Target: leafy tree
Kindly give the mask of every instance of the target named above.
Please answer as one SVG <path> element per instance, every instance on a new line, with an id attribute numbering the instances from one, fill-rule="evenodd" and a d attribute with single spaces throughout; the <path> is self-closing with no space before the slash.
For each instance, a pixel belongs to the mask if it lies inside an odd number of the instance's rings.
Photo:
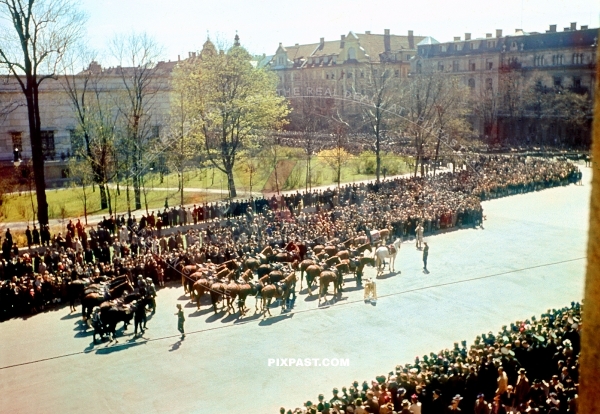
<path id="1" fill-rule="evenodd" d="M 175 93 L 186 92 L 185 110 L 187 114 L 190 132 L 198 137 L 209 161 L 227 176 L 229 197 L 236 197 L 237 193 L 234 180 L 234 167 L 240 152 L 251 138 L 261 136 L 261 131 L 279 129 L 284 125 L 289 111 L 284 98 L 277 95 L 276 90 L 277 83 L 276 74 L 254 67 L 251 62 L 251 57 L 246 50 L 239 46 L 234 46 L 226 52 L 209 51 L 205 48 L 198 59 L 193 59 L 179 66 L 175 72 L 174 89 Z"/>
<path id="2" fill-rule="evenodd" d="M 0 0 L 0 12 L 4 19 L 6 25 L 0 37 L 0 65 L 6 68 L 16 79 L 24 95 L 28 111 L 28 119 L 38 211 L 36 216 L 41 226 L 48 223 L 48 207 L 45 190 L 44 149 L 42 140 L 39 101 L 39 88 L 44 80 L 54 77 L 58 66 L 62 60 L 65 53 L 77 39 L 81 37 L 85 20 L 84 16 L 79 10 L 77 2 L 72 0 Z"/>

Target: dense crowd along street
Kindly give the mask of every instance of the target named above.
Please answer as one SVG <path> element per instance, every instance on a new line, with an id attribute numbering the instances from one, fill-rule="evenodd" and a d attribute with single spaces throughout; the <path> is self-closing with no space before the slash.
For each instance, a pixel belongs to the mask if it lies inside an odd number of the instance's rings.
<path id="1" fill-rule="evenodd" d="M 394 371 L 375 377 L 372 381 L 354 382 L 347 387 L 334 388 L 331 396 L 319 395 L 314 401 L 308 400 L 303 407 L 290 410 L 281 409 L 281 414 L 300 413 L 316 414 L 365 413 L 388 414 L 394 413 L 411 414 L 439 414 L 461 412 L 466 414 L 549 413 L 577 413 L 579 356 L 583 306 L 578 303 L 572 303 L 569 307 L 549 310 L 540 316 L 503 326 L 501 331 L 495 334 L 491 331 L 478 336 L 469 347 L 465 341 L 454 343 L 454 349 L 447 349 L 416 357 L 414 362 L 396 366 Z"/>
<path id="2" fill-rule="evenodd" d="M 305 277 L 314 283 L 320 271 L 353 272 L 360 284 L 361 268 L 370 263 L 365 256 L 364 244 L 378 244 L 381 229 L 390 242 L 397 238 L 404 239 L 416 236 L 420 224 L 422 234 L 427 236 L 441 230 L 483 224 L 482 200 L 578 182 L 582 175 L 575 166 L 565 161 L 513 156 L 480 157 L 472 166 L 454 173 L 446 172 L 436 176 L 401 178 L 371 184 L 349 185 L 333 189 L 250 201 L 234 201 L 226 205 L 216 203 L 189 208 L 171 209 L 136 221 L 135 217 L 104 220 L 97 228 L 85 229 L 81 222 L 69 223 L 66 235 L 54 235 L 49 246 L 26 252 L 15 249 L 8 229 L 3 240 L 2 281 L 0 303 L 3 318 L 41 311 L 48 307 L 68 300 L 72 304 L 90 294 L 99 295 L 98 289 L 83 291 L 90 282 L 109 282 L 114 291 L 104 287 L 104 294 L 95 298 L 98 305 L 105 299 L 116 298 L 125 292 L 132 294 L 140 288 L 137 284 L 138 275 L 160 288 L 166 280 L 179 280 L 182 276 L 188 291 L 193 295 L 195 281 L 217 275 L 224 262 L 230 272 L 219 274 L 216 283 L 238 283 L 234 280 L 249 266 L 262 277 L 277 269 L 280 275 L 263 283 L 279 282 L 283 277 L 282 268 L 258 268 L 265 258 L 256 263 L 251 260 L 268 248 L 274 259 L 278 249 L 287 248 L 288 255 L 274 261 L 287 262 L 287 270 L 293 261 L 315 260 L 302 266 L 302 274 L 308 265 L 318 265 L 317 274 Z M 196 267 L 212 265 L 210 272 L 196 272 Z M 228 288 L 224 288 L 213 300 L 217 302 Z M 333 258 L 341 250 L 351 250 L 341 254 L 341 260 Z M 334 290 L 338 289 L 341 277 L 334 281 Z M 251 290 L 254 295 L 260 295 L 255 285 Z M 252 273 L 247 273 L 246 282 L 253 279 Z M 83 311 L 87 317 L 92 312 L 90 308 Z M 201 294 L 212 292 L 208 286 Z M 317 252 L 311 250 L 316 246 L 322 246 Z M 29 240 L 36 245 L 37 236 Z M 289 289 L 296 285 L 291 280 Z M 136 300 L 134 295 L 127 302 Z"/>

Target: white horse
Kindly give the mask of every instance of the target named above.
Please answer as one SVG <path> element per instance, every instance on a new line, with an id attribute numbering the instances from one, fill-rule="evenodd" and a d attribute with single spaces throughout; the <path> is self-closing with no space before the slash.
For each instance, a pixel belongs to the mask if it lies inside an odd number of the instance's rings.
<path id="1" fill-rule="evenodd" d="M 377 276 L 384 273 L 385 265 L 385 259 L 390 259 L 389 268 L 390 272 L 395 271 L 395 259 L 397 254 L 400 249 L 401 243 L 401 239 L 396 239 L 392 245 L 386 246 L 381 246 L 377 248 L 374 254 L 374 257 L 376 261 L 377 271 Z"/>

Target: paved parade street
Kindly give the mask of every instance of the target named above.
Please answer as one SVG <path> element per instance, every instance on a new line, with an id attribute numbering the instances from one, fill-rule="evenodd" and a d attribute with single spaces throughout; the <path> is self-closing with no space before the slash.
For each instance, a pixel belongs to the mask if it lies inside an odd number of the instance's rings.
<path id="1" fill-rule="evenodd" d="M 582 166 L 584 186 L 571 185 L 484 202 L 485 228 L 454 231 L 426 238 L 429 244 L 428 275 L 422 271 L 422 254 L 411 240 L 404 242 L 397 257 L 395 274 L 384 273 L 377 281 L 378 301 L 365 304 L 362 291 L 349 276 L 341 300 L 319 307 L 316 294 L 309 298 L 303 288 L 292 311 L 282 315 L 279 308 L 271 308 L 272 317 L 253 316 L 254 297 L 246 301 L 252 311 L 243 319 L 221 313 L 215 316 L 205 300 L 199 313 L 176 283 L 158 291 L 156 314 L 148 320 L 148 329 L 142 338 L 134 339 L 132 325 L 114 346 L 106 342 L 93 346 L 92 331 L 82 332 L 80 312 L 70 315 L 67 305 L 32 317 L 11 319 L 0 324 L 0 413 L 277 413 L 281 405 L 288 409 L 300 406 L 307 400 L 315 401 L 320 392 L 329 400 L 332 388 L 372 379 L 377 375 L 389 373 L 396 365 L 414 361 L 415 356 L 452 347 L 454 342 L 473 339 L 482 332 L 497 331 L 503 325 L 581 300 L 583 294 L 591 170 Z M 269 358 L 337 358 L 350 361 L 347 367 L 269 367 Z M 182 341 L 177 330 L 177 303 L 184 305 L 186 338 Z M 374 268 L 366 268 L 366 278 L 375 276 Z"/>

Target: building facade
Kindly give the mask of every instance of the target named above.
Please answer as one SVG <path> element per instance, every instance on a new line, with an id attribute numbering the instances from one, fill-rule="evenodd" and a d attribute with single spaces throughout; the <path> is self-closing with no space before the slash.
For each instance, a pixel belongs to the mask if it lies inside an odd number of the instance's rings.
<path id="1" fill-rule="evenodd" d="M 321 98 L 328 101 L 337 109 L 344 111 L 356 109 L 354 105 L 344 105 L 344 98 L 354 94 L 365 94 L 365 88 L 369 78 L 376 75 L 384 66 L 396 79 L 406 79 L 410 71 L 410 62 L 417 52 L 416 45 L 423 40 L 424 36 L 414 36 L 413 31 L 408 31 L 407 35 L 393 35 L 388 28 L 383 34 L 361 33 L 350 32 L 346 35 L 341 35 L 339 40 L 326 41 L 322 37 L 318 43 L 289 46 L 284 46 L 280 43 L 275 53 L 270 59 L 267 66 L 276 73 L 279 79 L 278 93 L 290 99 L 293 107 L 295 100 Z"/>
<path id="2" fill-rule="evenodd" d="M 556 116 L 552 119 L 543 119 L 531 109 L 516 108 L 512 106 L 515 100 L 523 100 L 537 83 L 537 91 L 570 92 L 586 96 L 592 103 L 596 78 L 596 53 L 598 38 L 598 29 L 589 29 L 586 25 L 578 28 L 575 22 L 558 32 L 556 25 L 551 25 L 545 33 L 529 32 L 518 29 L 512 34 L 503 36 L 502 30 L 496 30 L 495 35 L 488 33 L 485 38 L 472 39 L 470 33 L 465 33 L 464 40 L 457 36 L 450 42 L 441 43 L 429 37 L 417 45 L 417 54 L 411 61 L 411 74 L 416 75 L 423 73 L 439 73 L 449 77 L 456 77 L 471 90 L 473 101 L 472 122 L 482 138 L 494 141 L 510 139 L 513 135 L 517 143 L 534 143 L 534 136 L 542 135 L 549 145 L 558 139 L 569 138 L 576 145 L 589 143 L 591 123 L 591 112 L 584 128 L 574 130 Z"/>

